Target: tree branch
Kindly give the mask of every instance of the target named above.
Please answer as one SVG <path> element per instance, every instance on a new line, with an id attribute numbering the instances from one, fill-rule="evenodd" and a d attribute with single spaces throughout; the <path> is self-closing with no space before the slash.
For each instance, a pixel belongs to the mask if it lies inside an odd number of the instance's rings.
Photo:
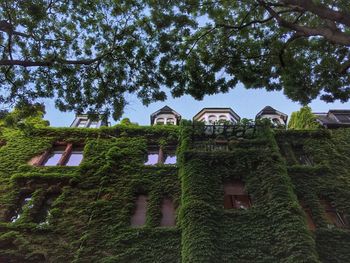
<path id="1" fill-rule="evenodd" d="M 350 27 L 350 14 L 343 12 L 334 10 L 322 4 L 316 4 L 315 1 L 309 0 L 283 0 L 279 1 L 286 5 L 298 6 L 324 19 L 326 19 L 340 23 L 349 27 Z"/>
<path id="2" fill-rule="evenodd" d="M 274 17 L 280 26 L 283 27 L 293 30 L 305 36 L 321 36 L 334 43 L 336 43 L 347 46 L 350 46 L 350 35 L 344 33 L 340 31 L 334 31 L 329 28 L 325 27 L 319 27 L 313 28 L 305 26 L 301 26 L 288 21 L 283 19 L 279 14 L 264 1 L 262 0 L 257 0 L 267 11 L 270 15 Z"/>
<path id="3" fill-rule="evenodd" d="M 28 38 L 34 38 L 33 36 L 28 34 L 16 31 L 14 29 L 12 24 L 7 22 L 6 20 L 0 20 L 0 31 L 6 32 L 7 34 L 12 35 L 16 35 Z"/>
<path id="4" fill-rule="evenodd" d="M 290 37 L 284 44 L 282 48 L 279 53 L 279 57 L 280 63 L 282 68 L 285 68 L 285 64 L 283 56 L 285 52 L 285 50 L 291 42 L 292 42 L 300 38 L 304 37 L 305 36 L 296 33 Z"/>
<path id="5" fill-rule="evenodd" d="M 209 34 L 216 29 L 218 28 L 215 25 L 214 27 L 210 29 L 197 38 L 193 44 L 190 49 L 187 53 L 186 56 L 188 56 L 192 51 L 200 40 Z"/>
<path id="6" fill-rule="evenodd" d="M 50 60 L 42 61 L 19 60 L 0 60 L 0 66 L 14 66 L 33 67 L 39 67 L 41 66 L 46 67 L 50 67 L 54 65 L 55 64 L 76 65 L 90 65 L 101 60 L 101 59 L 107 55 L 107 54 L 100 56 L 93 59 L 74 60 L 70 60 L 60 59 L 58 58 Z"/>
<path id="7" fill-rule="evenodd" d="M 226 28 L 239 30 L 250 26 L 254 24 L 262 24 L 267 22 L 275 18 L 272 16 L 262 20 L 253 20 L 245 24 L 244 25 L 242 20 L 242 23 L 238 26 L 223 24 L 216 24 L 217 27 L 222 27 Z M 293 12 L 300 11 L 295 9 L 294 9 L 291 9 L 287 10 L 283 10 L 275 13 L 280 14 Z"/>

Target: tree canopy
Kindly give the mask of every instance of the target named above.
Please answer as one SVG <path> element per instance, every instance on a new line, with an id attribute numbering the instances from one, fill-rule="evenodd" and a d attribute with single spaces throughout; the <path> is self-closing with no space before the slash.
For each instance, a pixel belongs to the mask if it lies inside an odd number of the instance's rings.
<path id="1" fill-rule="evenodd" d="M 243 83 L 246 88 L 264 88 L 268 90 L 282 90 L 290 99 L 306 104 L 317 97 L 329 102 L 336 100 L 348 101 L 350 94 L 350 6 L 347 0 L 332 1 L 328 0 L 244 0 L 236 1 L 181 0 L 173 1 L 134 0 L 114 1 L 110 0 L 74 1 L 38 0 L 28 1 L 11 1 L 5 0 L 0 2 L 0 104 L 35 102 L 39 98 L 55 98 L 56 106 L 61 110 L 89 111 L 94 112 L 111 111 L 115 119 L 119 118 L 127 101 L 124 96 L 135 92 L 144 104 L 165 99 L 167 89 L 176 97 L 189 94 L 198 99 L 202 99 L 204 95 L 225 92 L 235 87 L 237 83 Z"/>
<path id="2" fill-rule="evenodd" d="M 291 116 L 290 120 L 288 124 L 288 129 L 299 130 L 312 130 L 317 129 L 321 127 L 319 123 L 317 123 L 316 118 L 316 117 L 312 112 L 311 108 L 307 106 L 304 106 L 298 111 L 292 113 Z"/>
<path id="3" fill-rule="evenodd" d="M 18 128 L 33 127 L 40 128 L 45 127 L 50 125 L 49 121 L 44 120 L 45 111 L 45 107 L 43 104 L 35 103 L 36 104 L 19 105 L 10 112 L 4 110 L 0 111 L 0 127 L 10 127 L 14 128 L 14 127 Z"/>

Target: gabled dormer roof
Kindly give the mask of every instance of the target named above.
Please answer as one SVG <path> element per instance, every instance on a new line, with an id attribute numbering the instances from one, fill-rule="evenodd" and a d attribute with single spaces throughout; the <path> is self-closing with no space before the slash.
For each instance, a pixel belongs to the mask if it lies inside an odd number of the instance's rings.
<path id="1" fill-rule="evenodd" d="M 287 120 L 288 116 L 288 115 L 277 110 L 270 106 L 266 106 L 256 115 L 256 119 L 257 119 L 262 116 L 265 115 L 276 115 L 281 116 L 281 118 L 285 121 Z"/>
<path id="2" fill-rule="evenodd" d="M 232 110 L 232 108 L 214 107 L 208 107 L 204 108 L 196 114 L 193 118 L 193 120 L 199 120 L 203 114 L 204 115 L 206 113 L 230 113 L 238 122 L 241 119 L 239 115 Z"/>
<path id="3" fill-rule="evenodd" d="M 155 112 L 151 114 L 150 118 L 151 122 L 151 124 L 153 124 L 156 117 L 161 114 L 173 114 L 176 118 L 178 122 L 181 120 L 181 115 L 168 106 L 164 106 L 164 107 Z"/>

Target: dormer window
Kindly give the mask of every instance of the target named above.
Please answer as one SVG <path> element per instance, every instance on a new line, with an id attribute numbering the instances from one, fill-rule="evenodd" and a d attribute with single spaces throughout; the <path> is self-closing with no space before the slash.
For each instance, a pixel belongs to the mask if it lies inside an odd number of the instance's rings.
<path id="1" fill-rule="evenodd" d="M 98 128 L 98 121 L 92 121 L 89 126 L 89 128 Z"/>
<path id="2" fill-rule="evenodd" d="M 175 125 L 175 120 L 172 118 L 168 118 L 166 122 L 167 125 Z"/>
<path id="3" fill-rule="evenodd" d="M 194 121 L 198 121 L 205 122 L 205 124 L 209 125 L 222 124 L 227 122 L 236 123 L 240 121 L 240 117 L 230 108 L 203 108 L 201 111 L 196 114 L 193 118 Z"/>
<path id="4" fill-rule="evenodd" d="M 159 118 L 156 120 L 156 124 L 159 125 L 163 125 L 164 123 L 164 119 L 163 118 Z"/>
<path id="5" fill-rule="evenodd" d="M 88 119 L 80 119 L 77 127 L 79 128 L 83 128 L 87 127 L 88 121 Z"/>
<path id="6" fill-rule="evenodd" d="M 163 124 L 170 125 L 177 125 L 180 123 L 181 117 L 178 113 L 169 107 L 167 105 L 159 110 L 150 115 L 151 123 L 151 125 L 165 125 Z"/>
<path id="7" fill-rule="evenodd" d="M 214 124 L 216 122 L 217 118 L 215 115 L 210 115 L 208 118 L 209 125 L 210 124 Z"/>
<path id="8" fill-rule="evenodd" d="M 228 118 L 224 115 L 220 115 L 219 118 L 220 121 L 226 121 L 227 119 Z"/>
<path id="9" fill-rule="evenodd" d="M 70 127 L 79 128 L 98 128 L 102 126 L 108 126 L 108 123 L 106 118 L 102 115 L 97 115 L 93 118 L 92 118 L 87 114 L 79 114 L 81 115 L 76 115 L 75 119 L 71 125 L 70 126 Z"/>
<path id="10" fill-rule="evenodd" d="M 281 123 L 279 119 L 275 118 L 272 119 L 273 124 L 277 125 L 281 125 Z"/>

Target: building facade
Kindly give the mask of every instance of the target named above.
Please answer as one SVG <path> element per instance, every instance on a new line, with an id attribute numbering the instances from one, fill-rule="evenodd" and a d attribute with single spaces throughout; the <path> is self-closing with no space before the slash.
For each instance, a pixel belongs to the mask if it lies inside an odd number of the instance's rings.
<path id="1" fill-rule="evenodd" d="M 274 129 L 265 125 L 247 125 L 243 131 L 241 126 L 229 125 L 225 129 L 208 130 L 206 125 L 197 125 L 185 120 L 179 125 L 133 126 L 127 127 L 120 125 L 98 129 L 41 128 L 26 130 L 2 128 L 0 154 L 0 225 L 0 262 L 133 262 L 137 263 L 202 262 L 276 263 L 281 262 L 306 263 L 319 263 L 350 262 L 350 129 L 307 131 L 290 131 Z"/>

